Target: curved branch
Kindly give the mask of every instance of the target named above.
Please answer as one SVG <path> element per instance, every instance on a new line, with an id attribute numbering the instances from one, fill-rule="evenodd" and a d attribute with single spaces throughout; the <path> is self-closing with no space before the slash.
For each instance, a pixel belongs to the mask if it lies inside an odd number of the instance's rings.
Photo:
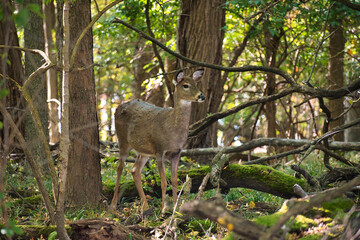
<path id="1" fill-rule="evenodd" d="M 248 101 L 225 111 L 212 114 L 196 122 L 189 127 L 190 131 L 188 136 L 190 137 L 194 136 L 207 127 L 218 120 L 223 118 L 240 111 L 241 110 L 250 106 L 276 100 L 288 95 L 297 91 L 298 88 L 294 87 L 291 87 L 279 93 L 264 97 L 253 100 Z"/>
<path id="2" fill-rule="evenodd" d="M 356 4 L 351 2 L 347 0 L 335 0 L 333 1 L 339 2 L 352 9 L 358 11 L 360 11 L 360 4 Z"/>
<path id="3" fill-rule="evenodd" d="M 30 74 L 28 78 L 23 85 L 24 88 L 28 88 L 27 87 L 32 81 L 34 79 L 39 75 L 56 66 L 49 58 L 44 51 L 37 49 L 32 49 L 15 46 L 12 46 L 0 45 L 0 48 L 10 48 L 15 49 L 21 51 L 28 52 L 41 55 L 41 56 L 45 61 L 45 63 L 37 69 L 37 70 Z"/>
<path id="4" fill-rule="evenodd" d="M 356 81 L 350 84 L 334 90 L 318 89 L 296 83 L 294 79 L 287 73 L 277 68 L 261 66 L 252 66 L 252 65 L 241 67 L 227 67 L 219 65 L 196 61 L 173 51 L 152 37 L 120 19 L 116 18 L 111 22 L 115 23 L 119 23 L 136 32 L 146 39 L 157 45 L 165 51 L 178 58 L 186 62 L 199 66 L 230 72 L 240 72 L 257 71 L 274 73 L 283 77 L 291 86 L 291 88 L 287 89 L 282 92 L 256 101 L 260 103 L 267 101 L 271 101 L 282 97 L 294 92 L 304 93 L 309 95 L 313 98 L 320 97 L 324 97 L 330 99 L 336 99 L 344 96 L 360 88 L 360 78 Z M 218 120 L 234 113 L 250 105 L 256 104 L 251 101 L 249 102 L 238 106 L 230 110 L 220 113 L 216 113 L 192 125 L 191 128 L 197 127 L 196 129 L 191 131 L 189 136 L 192 136 Z M 200 125 L 204 124 L 204 126 Z"/>
<path id="5" fill-rule="evenodd" d="M 253 71 L 270 72 L 282 76 L 287 82 L 291 84 L 295 84 L 294 79 L 290 75 L 283 71 L 277 68 L 268 67 L 262 66 L 255 66 L 251 65 L 243 67 L 227 67 L 219 65 L 202 62 L 193 60 L 173 51 L 152 37 L 148 35 L 142 31 L 127 23 L 120 19 L 116 18 L 111 22 L 115 23 L 119 23 L 136 32 L 146 39 L 152 42 L 157 45 L 165 51 L 178 58 L 186 62 L 196 65 L 222 71 L 235 72 L 244 72 Z"/>
<path id="6" fill-rule="evenodd" d="M 147 0 L 146 6 L 145 13 L 147 27 L 148 33 L 149 31 L 150 36 L 154 38 L 154 33 L 152 32 L 149 14 L 150 0 Z M 155 55 L 159 62 L 159 66 L 163 73 L 165 73 L 165 67 L 162 59 L 157 48 L 155 43 L 152 43 L 153 50 Z M 172 106 L 174 102 L 173 96 L 173 94 L 171 91 L 171 82 L 166 74 L 163 75 L 163 76 L 165 80 L 166 88 L 167 88 L 171 104 Z"/>

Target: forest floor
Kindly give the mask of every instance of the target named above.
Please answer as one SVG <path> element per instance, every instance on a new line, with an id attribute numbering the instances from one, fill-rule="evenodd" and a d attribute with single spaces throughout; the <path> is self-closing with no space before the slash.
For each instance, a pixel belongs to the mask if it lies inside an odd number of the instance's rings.
<path id="1" fill-rule="evenodd" d="M 86 206 L 80 209 L 67 209 L 66 216 L 69 232 L 74 239 L 123 239 L 142 239 L 163 239 L 166 233 L 166 239 L 241 239 L 230 228 L 209 220 L 186 216 L 178 211 L 168 212 L 163 216 L 160 211 L 161 199 L 156 196 L 148 196 L 149 204 L 155 210 L 150 216 L 144 217 L 140 214 L 140 203 L 138 197 L 121 198 L 116 212 L 106 211 L 112 195 L 108 195 L 102 205 L 95 209 Z M 14 233 L 18 233 L 14 239 L 56 239 L 56 230 L 53 226 L 49 226 L 49 219 L 33 178 L 25 164 L 18 159 L 11 159 L 7 167 L 6 176 L 6 191 L 5 200 Z M 338 239 L 344 229 L 346 220 L 355 212 L 354 201 L 344 198 L 340 198 L 327 205 L 323 205 L 303 215 L 297 215 L 296 219 L 292 219 L 284 230 L 283 239 L 321 239 L 326 235 L 328 239 Z M 282 214 L 286 206 L 285 199 L 254 190 L 242 188 L 234 188 L 217 195 L 215 190 L 210 190 L 205 192 L 202 199 L 210 201 L 219 197 L 226 209 L 238 216 L 270 228 Z M 116 176 L 116 169 L 117 163 L 115 154 L 102 159 L 102 176 L 104 192 L 109 192 L 109 186 L 113 186 Z M 156 173 L 156 163 L 151 160 L 142 172 L 148 177 Z M 316 156 L 308 166 L 308 171 L 321 171 L 322 167 Z M 179 169 L 194 168 L 199 166 L 190 159 L 186 159 L 186 163 Z M 181 203 L 193 200 L 197 194 L 191 194 L 187 199 L 181 198 Z M 50 193 L 51 190 L 51 182 L 47 180 L 46 185 Z M 282 171 L 290 173 L 291 170 L 284 165 Z M 132 163 L 126 166 L 125 172 L 129 173 Z M 125 180 L 131 180 L 131 174 L 125 174 Z M 2 239 L 6 239 L 5 235 L 0 235 Z M 86 234 L 92 234 L 93 238 Z"/>

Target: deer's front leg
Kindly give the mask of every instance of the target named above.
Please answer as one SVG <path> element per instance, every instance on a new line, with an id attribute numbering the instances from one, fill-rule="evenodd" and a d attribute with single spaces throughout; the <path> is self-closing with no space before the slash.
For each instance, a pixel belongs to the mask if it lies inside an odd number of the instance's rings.
<path id="1" fill-rule="evenodd" d="M 171 180 L 172 184 L 173 200 L 174 208 L 177 200 L 177 191 L 178 183 L 177 179 L 178 175 L 178 168 L 181 152 L 181 150 L 179 150 L 179 152 L 170 159 L 171 165 Z"/>
<path id="2" fill-rule="evenodd" d="M 166 192 L 167 184 L 165 168 L 165 162 L 163 156 L 159 157 L 157 157 L 158 170 L 159 172 L 161 182 L 162 198 L 162 208 L 163 210 L 165 206 L 165 202 Z"/>

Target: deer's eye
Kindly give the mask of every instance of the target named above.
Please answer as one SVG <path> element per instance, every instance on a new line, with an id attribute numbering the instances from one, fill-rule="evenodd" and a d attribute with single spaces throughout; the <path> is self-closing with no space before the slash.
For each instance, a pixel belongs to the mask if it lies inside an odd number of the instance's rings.
<path id="1" fill-rule="evenodd" d="M 188 84 L 184 84 L 183 87 L 184 89 L 188 89 L 189 87 L 189 85 Z"/>

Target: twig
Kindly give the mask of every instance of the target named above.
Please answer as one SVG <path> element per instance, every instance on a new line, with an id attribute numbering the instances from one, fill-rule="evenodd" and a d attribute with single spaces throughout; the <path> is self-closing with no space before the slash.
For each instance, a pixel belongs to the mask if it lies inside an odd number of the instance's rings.
<path id="1" fill-rule="evenodd" d="M 168 225 L 167 226 L 164 236 L 164 240 L 166 239 L 167 233 L 170 227 L 175 214 L 178 203 L 182 192 L 185 185 L 186 184 L 183 184 L 181 190 L 179 191 L 176 203 L 175 202 L 171 218 Z"/>
<path id="2" fill-rule="evenodd" d="M 319 182 L 314 179 L 308 172 L 299 166 L 297 165 L 291 165 L 291 169 L 299 173 L 306 179 L 310 186 L 316 186 L 317 189 L 321 189 L 320 186 Z"/>
<path id="3" fill-rule="evenodd" d="M 206 174 L 202 181 L 202 182 L 199 188 L 198 193 L 195 198 L 196 200 L 200 200 L 203 194 L 207 184 L 210 177 L 210 173 L 209 173 L 207 174 Z"/>

